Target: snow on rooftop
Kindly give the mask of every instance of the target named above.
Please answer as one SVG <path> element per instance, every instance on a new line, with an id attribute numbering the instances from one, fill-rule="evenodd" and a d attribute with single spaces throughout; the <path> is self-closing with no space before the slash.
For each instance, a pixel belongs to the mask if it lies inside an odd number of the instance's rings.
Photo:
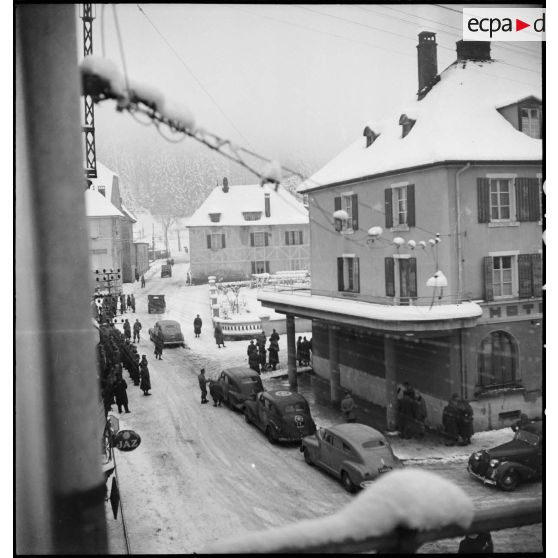
<path id="1" fill-rule="evenodd" d="M 215 188 L 187 222 L 187 227 L 204 226 L 253 226 L 287 224 L 307 224 L 309 220 L 307 209 L 291 194 L 282 187 L 278 187 L 277 192 L 272 186 L 255 184 L 253 185 L 239 185 L 229 186 L 228 192 L 224 192 L 221 186 Z M 248 221 L 244 219 L 243 212 L 261 212 L 261 219 L 254 221 Z M 265 194 L 269 194 L 270 200 L 270 217 L 265 217 Z M 219 222 L 212 222 L 209 217 L 210 213 L 221 213 Z"/>
<path id="2" fill-rule="evenodd" d="M 220 553 L 260 553 L 285 552 L 289 549 L 307 549 L 345 540 L 357 542 L 365 539 L 389 534 L 399 527 L 421 531 L 455 525 L 466 528 L 471 525 L 474 515 L 474 508 L 471 499 L 459 486 L 431 472 L 419 469 L 408 468 L 390 472 L 379 478 L 359 494 L 346 506 L 335 514 L 322 518 L 299 521 L 293 524 L 260 532 L 242 533 L 234 537 L 206 547 L 203 552 Z"/>
<path id="3" fill-rule="evenodd" d="M 393 305 L 379 304 L 317 295 L 271 292 L 261 291 L 258 295 L 258 300 L 273 304 L 287 304 L 311 310 L 320 310 L 333 313 L 344 314 L 354 317 L 376 320 L 397 321 L 426 321 L 473 318 L 482 316 L 482 308 L 474 302 L 464 302 L 460 304 L 450 304 L 429 306 Z"/>
<path id="4" fill-rule="evenodd" d="M 124 216 L 108 199 L 96 190 L 92 189 L 85 190 L 86 202 L 86 216 L 91 217 Z"/>
<path id="5" fill-rule="evenodd" d="M 531 96 L 541 99 L 542 93 L 541 73 L 522 70 L 514 66 L 496 60 L 487 62 L 465 61 L 455 62 L 440 74 L 441 79 L 420 102 L 415 99 L 402 105 L 387 121 L 362 123 L 381 135 L 366 149 L 366 142 L 361 133 L 356 141 L 298 187 L 298 191 L 303 192 L 317 187 L 414 166 L 452 160 L 491 160 L 508 161 L 519 160 L 540 161 L 542 157 L 542 140 L 532 138 L 517 130 L 499 113 L 497 109 Z M 399 121 L 403 113 L 417 122 L 405 138 L 401 137 L 402 131 Z"/>

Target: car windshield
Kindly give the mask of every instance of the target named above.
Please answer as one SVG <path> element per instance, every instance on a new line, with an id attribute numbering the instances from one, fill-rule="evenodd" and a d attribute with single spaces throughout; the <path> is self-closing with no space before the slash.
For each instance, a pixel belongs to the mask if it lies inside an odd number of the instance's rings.
<path id="1" fill-rule="evenodd" d="M 298 403 L 286 405 L 284 409 L 285 414 L 286 413 L 307 413 L 308 411 L 307 406 L 302 402 L 296 402 Z"/>
<path id="2" fill-rule="evenodd" d="M 385 447 L 386 444 L 380 439 L 372 439 L 366 441 L 362 443 L 362 447 L 366 449 L 373 449 L 381 447 Z"/>
<path id="3" fill-rule="evenodd" d="M 165 332 L 174 333 L 178 332 L 178 327 L 175 325 L 165 325 L 163 329 L 164 329 Z"/>
<path id="4" fill-rule="evenodd" d="M 539 436 L 531 432 L 523 430 L 518 430 L 515 436 L 515 440 L 523 441 L 531 445 L 537 445 L 539 442 Z"/>

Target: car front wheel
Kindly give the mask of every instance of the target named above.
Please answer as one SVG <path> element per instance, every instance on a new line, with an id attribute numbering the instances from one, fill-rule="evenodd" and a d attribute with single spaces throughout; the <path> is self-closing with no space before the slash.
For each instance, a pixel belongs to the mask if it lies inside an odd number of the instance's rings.
<path id="1" fill-rule="evenodd" d="M 352 493 L 356 492 L 358 488 L 351 480 L 347 472 L 343 471 L 342 474 L 341 480 L 344 487 L 348 492 Z"/>
<path id="2" fill-rule="evenodd" d="M 502 490 L 507 491 L 513 491 L 517 486 L 519 482 L 519 475 L 515 471 L 511 470 L 505 473 L 500 480 L 499 485 Z"/>

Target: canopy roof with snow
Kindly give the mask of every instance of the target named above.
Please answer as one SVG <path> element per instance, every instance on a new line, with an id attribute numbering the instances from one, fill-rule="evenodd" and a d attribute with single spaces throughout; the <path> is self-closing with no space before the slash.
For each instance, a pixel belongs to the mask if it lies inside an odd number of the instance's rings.
<path id="1" fill-rule="evenodd" d="M 216 187 L 202 204 L 186 222 L 186 227 L 225 226 L 252 226 L 289 224 L 307 224 L 309 220 L 308 211 L 294 196 L 280 186 L 276 189 L 267 185 L 254 184 L 229 186 L 227 191 L 222 187 Z M 246 220 L 246 213 L 257 213 L 260 217 L 256 220 Z M 268 218 L 265 212 L 265 199 L 268 193 L 270 213 Z M 218 216 L 218 221 L 211 219 L 210 214 Z"/>
<path id="2" fill-rule="evenodd" d="M 497 109 L 533 97 L 540 101 L 542 93 L 541 74 L 496 60 L 482 61 L 460 60 L 453 63 L 440 74 L 440 79 L 422 100 L 413 100 L 383 121 L 365 123 L 377 137 L 370 146 L 366 148 L 366 138 L 361 137 L 298 187 L 298 191 L 302 192 L 325 186 L 413 167 L 450 161 L 542 161 L 542 140 L 532 138 L 515 128 Z M 400 118 L 404 115 L 416 122 L 408 134 L 403 138 Z"/>

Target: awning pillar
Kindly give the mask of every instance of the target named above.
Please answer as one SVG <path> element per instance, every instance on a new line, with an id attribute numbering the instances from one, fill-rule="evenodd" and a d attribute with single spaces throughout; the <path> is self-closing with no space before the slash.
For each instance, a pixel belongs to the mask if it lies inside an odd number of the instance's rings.
<path id="1" fill-rule="evenodd" d="M 398 425 L 397 414 L 397 367 L 395 347 L 395 340 L 387 334 L 384 338 L 384 353 L 385 375 L 386 405 L 386 416 L 387 428 L 391 431 L 396 430 Z"/>
<path id="2" fill-rule="evenodd" d="M 334 326 L 329 325 L 328 328 L 329 356 L 330 388 L 330 398 L 332 402 L 341 401 L 340 393 L 341 389 L 340 382 L 339 351 L 339 344 L 338 329 Z"/>
<path id="3" fill-rule="evenodd" d="M 297 388 L 297 379 L 296 356 L 295 333 L 295 316 L 287 313 L 286 320 L 287 350 L 288 378 L 290 387 L 295 391 Z"/>

